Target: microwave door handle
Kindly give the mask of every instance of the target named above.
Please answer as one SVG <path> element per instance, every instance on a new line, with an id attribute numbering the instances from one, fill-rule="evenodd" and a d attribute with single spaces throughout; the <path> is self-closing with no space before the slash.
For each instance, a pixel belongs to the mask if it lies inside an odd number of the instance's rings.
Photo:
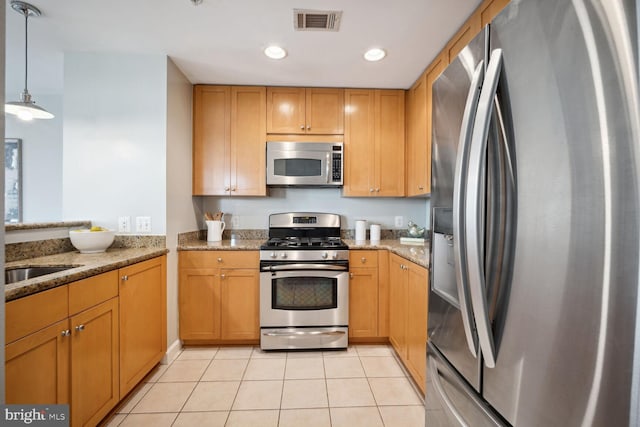
<path id="1" fill-rule="evenodd" d="M 331 175 L 330 172 L 330 168 L 331 164 L 330 163 L 330 153 L 327 153 L 326 156 L 326 183 L 329 184 L 330 182 Z"/>

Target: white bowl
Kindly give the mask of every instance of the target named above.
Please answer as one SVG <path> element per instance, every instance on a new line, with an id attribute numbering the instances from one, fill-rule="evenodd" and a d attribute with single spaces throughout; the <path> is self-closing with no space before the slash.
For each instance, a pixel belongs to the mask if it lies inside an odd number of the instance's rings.
<path id="1" fill-rule="evenodd" d="M 87 229 L 80 229 L 78 230 L 71 230 L 69 233 L 71 242 L 75 248 L 84 254 L 91 253 L 98 253 L 105 252 L 108 247 L 114 242 L 115 232 L 110 230 L 96 231 L 91 231 Z"/>

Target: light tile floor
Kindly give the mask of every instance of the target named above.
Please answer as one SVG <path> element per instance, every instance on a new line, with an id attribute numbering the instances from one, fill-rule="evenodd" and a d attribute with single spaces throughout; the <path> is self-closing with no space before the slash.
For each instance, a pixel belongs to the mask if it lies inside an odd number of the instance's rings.
<path id="1" fill-rule="evenodd" d="M 343 351 L 311 352 L 264 352 L 256 347 L 186 347 L 171 364 L 157 366 L 102 425 L 110 427 L 178 426 L 341 427 L 375 426 L 398 427 L 423 427 L 425 414 L 423 401 L 388 345 L 354 345 Z"/>

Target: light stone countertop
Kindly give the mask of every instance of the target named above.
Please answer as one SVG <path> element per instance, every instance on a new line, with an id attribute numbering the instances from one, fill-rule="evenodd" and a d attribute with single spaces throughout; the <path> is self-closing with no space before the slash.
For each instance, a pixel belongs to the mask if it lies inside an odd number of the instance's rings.
<path id="1" fill-rule="evenodd" d="M 105 253 L 89 254 L 82 254 L 76 251 L 20 260 L 6 263 L 5 269 L 33 266 L 52 266 L 73 265 L 74 268 L 5 285 L 5 301 L 9 301 L 69 283 L 130 265 L 166 254 L 170 251 L 165 248 L 124 248 L 108 249 Z"/>
<path id="2" fill-rule="evenodd" d="M 387 250 L 426 268 L 429 268 L 429 263 L 430 245 L 428 242 L 424 245 L 403 245 L 396 239 L 383 240 L 373 243 L 367 240 L 363 243 L 357 243 L 353 240 L 345 239 L 345 243 L 352 249 Z M 228 240 L 224 240 L 220 242 L 213 242 L 209 243 L 203 240 L 189 239 L 177 246 L 177 251 L 206 250 L 259 250 L 260 246 L 265 240 L 246 239 Z"/>

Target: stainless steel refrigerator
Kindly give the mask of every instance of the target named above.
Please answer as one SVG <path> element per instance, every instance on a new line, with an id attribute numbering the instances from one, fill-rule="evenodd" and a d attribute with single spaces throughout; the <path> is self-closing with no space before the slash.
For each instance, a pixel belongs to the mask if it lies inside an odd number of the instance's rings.
<path id="1" fill-rule="evenodd" d="M 638 32 L 636 2 L 612 0 L 514 0 L 489 26 L 459 54 L 433 85 L 433 122 L 431 219 L 432 241 L 428 325 L 426 427 L 455 425 L 480 426 L 615 426 L 638 425 L 640 349 L 638 321 L 640 238 L 640 136 L 638 86 Z"/>

